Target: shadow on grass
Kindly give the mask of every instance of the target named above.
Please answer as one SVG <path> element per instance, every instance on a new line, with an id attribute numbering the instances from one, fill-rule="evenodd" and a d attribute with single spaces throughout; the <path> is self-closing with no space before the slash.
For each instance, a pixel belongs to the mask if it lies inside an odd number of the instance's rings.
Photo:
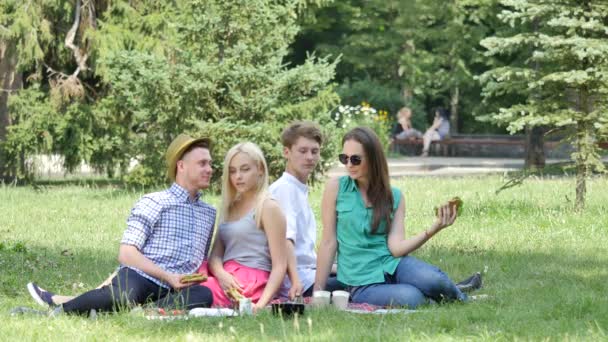
<path id="1" fill-rule="evenodd" d="M 433 263 L 433 260 L 444 260 L 442 264 L 454 267 L 464 276 L 477 271 L 484 272 L 488 278 L 487 289 L 498 288 L 503 289 L 520 290 L 523 284 L 533 280 L 552 282 L 554 286 L 559 287 L 564 284 L 568 284 L 580 286 L 594 284 L 598 290 L 604 286 L 608 275 L 608 270 L 605 266 L 608 262 L 608 257 L 605 252 L 594 255 L 582 255 L 575 250 L 560 248 L 555 248 L 553 253 L 542 253 L 534 250 L 530 247 L 522 245 L 520 250 L 509 252 L 489 250 L 475 245 L 464 246 L 440 247 L 430 246 L 426 249 L 423 258 Z M 450 269 L 445 269 L 446 273 L 452 273 Z"/>
<path id="2" fill-rule="evenodd" d="M 51 248 L 30 243 L 14 242 L 0 242 L 0 267 L 2 271 L 2 277 L 0 277 L 0 296 L 5 296 L 11 298 L 22 297 L 25 304 L 30 301 L 26 288 L 26 284 L 32 281 L 36 282 L 41 286 L 52 291 L 66 292 L 70 294 L 83 292 L 96 286 L 118 267 L 117 254 L 97 250 L 77 248 L 79 246 L 66 246 L 65 249 Z"/>
<path id="3" fill-rule="evenodd" d="M 501 187 L 496 190 L 496 194 L 508 189 L 521 185 L 525 180 L 530 179 L 559 178 L 563 178 L 576 177 L 576 165 L 571 161 L 567 162 L 562 162 L 549 164 L 541 169 L 526 169 L 515 171 L 511 171 L 507 173 L 507 178 Z M 592 169 L 591 176 L 599 176 L 603 174 Z M 604 163 L 604 167 L 608 168 L 608 163 Z"/>

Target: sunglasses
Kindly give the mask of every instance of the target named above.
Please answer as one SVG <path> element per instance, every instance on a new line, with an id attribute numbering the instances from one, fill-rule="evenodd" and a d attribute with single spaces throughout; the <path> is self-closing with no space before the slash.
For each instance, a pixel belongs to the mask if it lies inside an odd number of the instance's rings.
<path id="1" fill-rule="evenodd" d="M 358 155 L 353 155 L 349 156 L 345 154 L 339 154 L 338 157 L 339 160 L 342 164 L 347 165 L 349 160 L 350 160 L 350 163 L 354 166 L 360 165 L 362 161 L 362 157 Z"/>

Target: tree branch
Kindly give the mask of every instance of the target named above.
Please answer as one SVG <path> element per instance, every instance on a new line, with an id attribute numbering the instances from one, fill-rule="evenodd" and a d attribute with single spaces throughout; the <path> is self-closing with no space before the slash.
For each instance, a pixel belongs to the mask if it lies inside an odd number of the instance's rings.
<path id="1" fill-rule="evenodd" d="M 87 6 L 89 14 L 88 18 L 90 26 L 94 29 L 96 30 L 97 28 L 96 16 L 96 12 L 94 4 L 95 3 L 91 4 L 92 0 L 88 0 L 90 1 L 87 1 Z"/>
<path id="2" fill-rule="evenodd" d="M 80 23 L 81 9 L 81 0 L 77 0 L 75 11 L 75 16 L 73 24 L 71 28 L 68 32 L 65 39 L 65 46 L 72 50 L 78 66 L 77 68 L 71 76 L 76 78 L 78 74 L 81 71 L 87 70 L 86 62 L 88 58 L 88 53 L 82 53 L 78 46 L 75 45 L 74 42 L 78 28 Z"/>

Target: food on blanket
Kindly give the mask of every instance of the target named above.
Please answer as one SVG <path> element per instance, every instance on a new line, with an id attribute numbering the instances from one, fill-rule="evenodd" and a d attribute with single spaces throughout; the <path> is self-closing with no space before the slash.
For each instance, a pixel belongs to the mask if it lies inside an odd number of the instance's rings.
<path id="1" fill-rule="evenodd" d="M 459 197 L 454 197 L 448 201 L 448 205 L 450 206 L 452 210 L 456 210 L 457 211 L 457 215 L 460 215 L 463 202 Z M 439 214 L 438 207 L 436 207 L 434 208 L 435 214 L 438 218 L 439 216 Z"/>
<path id="2" fill-rule="evenodd" d="M 231 299 L 234 301 L 239 302 L 240 300 L 246 298 L 235 288 L 231 288 L 226 291 L 226 295 Z"/>
<path id="3" fill-rule="evenodd" d="M 145 318 L 149 320 L 181 320 L 181 319 L 185 320 L 189 318 L 186 310 L 172 310 L 160 308 L 147 308 L 142 310 Z"/>
<path id="4" fill-rule="evenodd" d="M 193 274 L 187 275 L 181 278 L 181 283 L 201 282 L 203 282 L 207 280 L 207 275 L 205 274 L 200 273 L 197 273 Z"/>
<path id="5" fill-rule="evenodd" d="M 160 315 L 170 315 L 174 316 L 178 315 L 182 315 L 186 314 L 186 311 L 184 310 L 166 310 L 162 308 L 159 308 L 155 311 Z M 154 312 L 154 308 L 153 311 L 151 312 Z"/>

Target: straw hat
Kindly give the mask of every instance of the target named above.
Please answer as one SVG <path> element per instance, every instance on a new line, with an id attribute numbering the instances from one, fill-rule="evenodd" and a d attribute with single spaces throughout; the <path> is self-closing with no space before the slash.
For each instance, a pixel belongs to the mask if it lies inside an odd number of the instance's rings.
<path id="1" fill-rule="evenodd" d="M 193 144 L 201 142 L 205 143 L 209 148 L 211 144 L 211 140 L 208 138 L 199 138 L 195 139 L 185 134 L 180 134 L 173 140 L 167 149 L 165 156 L 167 164 L 167 175 L 170 180 L 175 182 L 176 172 L 176 165 L 177 161 L 181 158 L 185 150 Z"/>

